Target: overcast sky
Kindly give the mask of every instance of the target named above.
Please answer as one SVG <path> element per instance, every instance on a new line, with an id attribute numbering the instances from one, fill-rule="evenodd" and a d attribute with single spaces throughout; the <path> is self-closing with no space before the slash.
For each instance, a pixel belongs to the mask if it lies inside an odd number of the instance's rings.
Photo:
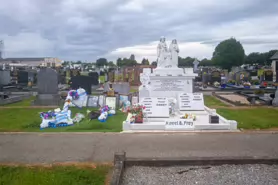
<path id="1" fill-rule="evenodd" d="M 215 47 L 219 41 L 233 37 L 241 41 L 247 54 L 251 52 L 263 52 L 273 49 L 278 49 L 278 0 L 0 0 L 0 39 L 5 40 L 4 57 L 43 57 L 47 56 L 56 57 L 66 60 L 82 60 L 93 61 L 100 57 L 105 57 L 112 61 L 119 57 L 128 57 L 134 53 L 138 62 L 144 57 L 152 61 L 156 59 L 156 47 L 161 36 L 165 36 L 168 42 L 177 38 L 180 49 L 180 56 L 184 57 L 189 56 L 201 59 L 205 57 L 210 58 Z"/>

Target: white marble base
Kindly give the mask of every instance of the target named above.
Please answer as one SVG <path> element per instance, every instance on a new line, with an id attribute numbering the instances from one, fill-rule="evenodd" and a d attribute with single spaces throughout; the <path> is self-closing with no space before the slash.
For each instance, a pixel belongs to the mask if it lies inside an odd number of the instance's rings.
<path id="1" fill-rule="evenodd" d="M 197 119 L 194 122 L 194 128 L 186 129 L 188 128 L 182 129 L 175 129 L 167 130 L 165 127 L 165 120 L 168 119 L 172 119 L 170 118 L 154 118 L 144 119 L 144 123 L 140 124 L 131 124 L 124 122 L 123 123 L 123 131 L 126 132 L 132 132 L 153 131 L 162 132 L 183 131 L 192 131 L 190 132 L 198 131 L 196 132 L 203 131 L 237 131 L 237 122 L 235 121 L 228 120 L 217 114 L 215 109 L 210 109 L 207 107 L 205 107 L 205 111 L 186 111 L 181 112 L 182 114 L 187 113 L 195 114 Z M 215 115 L 219 116 L 219 124 L 213 124 L 209 123 L 209 115 Z M 179 116 L 174 117 L 179 119 Z"/>
<path id="2" fill-rule="evenodd" d="M 158 75 L 167 75 L 165 76 L 170 75 L 176 76 L 180 75 L 184 75 L 184 70 L 181 68 L 157 68 L 153 70 L 153 74 Z"/>

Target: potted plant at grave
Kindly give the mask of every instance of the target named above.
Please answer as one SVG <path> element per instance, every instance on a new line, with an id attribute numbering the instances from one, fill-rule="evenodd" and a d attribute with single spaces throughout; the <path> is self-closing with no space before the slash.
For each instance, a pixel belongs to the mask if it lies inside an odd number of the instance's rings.
<path id="1" fill-rule="evenodd" d="M 132 117 L 135 121 L 135 123 L 143 123 L 143 111 L 145 108 L 145 106 L 139 104 L 135 104 L 137 105 L 134 105 L 130 108 L 128 108 L 127 112 L 132 114 Z"/>
<path id="2" fill-rule="evenodd" d="M 264 96 L 265 92 L 264 90 L 260 89 L 255 91 L 254 90 L 254 94 L 260 96 Z"/>
<path id="3" fill-rule="evenodd" d="M 235 80 L 229 80 L 228 83 L 230 85 L 235 85 Z"/>
<path id="4" fill-rule="evenodd" d="M 259 81 L 260 80 L 253 80 L 251 81 L 252 85 L 258 86 L 260 84 Z"/>

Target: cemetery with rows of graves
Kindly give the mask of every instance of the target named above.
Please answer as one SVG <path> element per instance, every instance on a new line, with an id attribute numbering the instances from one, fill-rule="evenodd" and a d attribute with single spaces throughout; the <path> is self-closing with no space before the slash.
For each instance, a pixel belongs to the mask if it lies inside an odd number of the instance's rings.
<path id="1" fill-rule="evenodd" d="M 241 159 L 229 158 L 201 158 L 185 159 L 181 157 L 181 153 L 176 154 L 176 158 L 140 158 L 149 152 L 143 148 L 149 147 L 154 148 L 153 143 L 159 146 L 157 152 L 164 149 L 163 142 L 151 140 L 151 144 L 144 145 L 139 135 L 150 137 L 155 133 L 168 133 L 158 134 L 161 140 L 178 135 L 172 141 L 174 153 L 181 145 L 174 145 L 173 141 L 180 137 L 177 133 L 184 134 L 205 132 L 215 136 L 218 133 L 232 133 L 244 134 L 250 131 L 275 131 L 278 127 L 277 117 L 278 113 L 278 51 L 268 59 L 273 65 L 244 64 L 226 69 L 216 65 L 206 65 L 194 58 L 189 66 L 180 65 L 184 60 L 179 55 L 179 47 L 176 39 L 172 40 L 171 45 L 167 46 L 166 38 L 162 37 L 157 45 L 157 61 L 150 65 L 145 58 L 141 64 L 133 65 L 134 59 L 117 61 L 117 65 L 99 65 L 103 59 L 98 59 L 97 64 L 89 66 L 85 63 L 74 64 L 70 62 L 64 62 L 62 66 L 42 66 L 32 67 L 0 63 L 0 132 L 35 132 L 39 133 L 60 132 L 74 132 L 85 138 L 84 132 L 89 132 L 88 138 L 92 137 L 94 151 L 87 160 L 96 160 L 96 155 L 101 163 L 110 152 L 99 152 L 112 150 L 118 147 L 128 149 L 131 154 L 135 150 L 142 155 L 138 158 L 127 158 L 125 152 L 115 153 L 113 174 L 109 172 L 112 168 L 111 164 L 98 165 L 92 164 L 75 164 L 75 167 L 57 166 L 52 166 L 50 171 L 40 167 L 33 167 L 25 174 L 32 173 L 40 182 L 45 173 L 56 179 L 61 177 L 74 182 L 82 176 L 83 181 L 103 183 L 105 178 L 111 181 L 111 185 L 126 184 L 140 184 L 144 182 L 151 182 L 154 176 L 157 180 L 161 177 L 160 173 L 166 173 L 164 182 L 180 179 L 169 175 L 165 172 L 169 170 L 180 175 L 184 173 L 194 175 L 189 178 L 194 179 L 198 170 L 205 174 L 212 170 L 222 172 L 227 169 L 238 170 L 245 169 L 245 166 L 236 167 L 230 164 L 239 164 L 248 165 L 252 169 L 252 164 L 271 164 L 278 163 L 277 159 L 245 158 Z M 50 153 L 44 148 L 45 153 L 42 158 L 53 155 L 56 161 L 55 153 L 59 147 L 67 149 L 66 142 L 59 139 L 53 142 L 58 144 Z M 67 142 L 78 142 L 79 146 L 84 147 L 71 133 L 67 133 L 71 136 L 67 138 Z M 74 149 L 77 155 L 86 155 L 87 147 L 80 149 Z M 12 167 L 22 175 L 24 168 Z M 111 139 L 100 141 L 103 136 L 108 137 L 114 137 L 115 141 Z M 112 134 L 106 136 L 106 132 L 119 132 L 123 134 Z M 219 138 L 207 142 L 216 143 L 221 142 Z M 63 150 L 63 160 L 69 161 Z M 0 166 L 0 172 L 9 169 Z M 131 65 L 123 65 L 123 61 L 128 61 Z M 206 141 L 201 139 L 200 143 L 206 146 Z M 216 144 L 209 144 L 213 151 Z M 180 181 L 189 181 L 187 176 Z M 186 151 L 191 144 L 185 144 Z M 194 138 L 187 137 L 191 143 Z M 167 154 L 170 150 L 165 144 Z M 222 146 L 224 153 L 228 150 Z M 231 179 L 223 173 L 224 178 Z M 103 132 L 99 135 L 92 132 Z M 188 152 L 187 156 L 195 155 Z M 119 142 L 116 137 L 122 137 Z M 236 146 L 234 150 L 241 150 Z M 205 147 L 205 152 L 210 149 Z M 12 175 L 17 176 L 14 171 Z M 132 144 L 136 141 L 137 145 Z"/>
<path id="2" fill-rule="evenodd" d="M 192 67 L 179 67 L 179 50 L 177 41 L 173 40 L 168 49 L 165 38 L 161 38 L 157 48 L 158 53 L 156 65 L 139 65 L 131 67 L 101 67 L 89 68 L 82 65 L 67 64 L 62 67 L 39 67 L 35 69 L 26 67 L 12 67 L 7 64 L 3 63 L 0 72 L 0 97 L 1 118 L 0 131 L 38 131 L 42 132 L 49 131 L 77 131 L 146 132 L 160 131 L 164 132 L 181 131 L 204 131 L 208 130 L 237 131 L 241 129 L 260 129 L 278 127 L 277 123 L 273 120 L 266 120 L 273 117 L 277 110 L 269 108 L 278 106 L 277 75 L 278 52 L 270 58 L 273 66 L 245 65 L 232 67 L 230 71 L 222 68 L 210 66 L 199 66 L 199 61 L 195 59 Z M 257 116 L 258 119 L 247 120 L 243 114 Z M 270 118 L 263 116 L 266 112 Z"/>

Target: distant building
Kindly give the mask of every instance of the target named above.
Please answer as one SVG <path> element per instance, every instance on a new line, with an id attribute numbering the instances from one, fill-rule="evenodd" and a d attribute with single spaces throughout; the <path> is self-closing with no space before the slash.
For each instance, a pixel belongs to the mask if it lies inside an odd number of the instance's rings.
<path id="1" fill-rule="evenodd" d="M 47 57 L 43 57 L 45 58 L 10 58 L 0 59 L 0 64 L 15 64 L 32 67 L 37 67 L 41 66 L 46 67 L 60 67 L 63 61 L 57 58 Z"/>

